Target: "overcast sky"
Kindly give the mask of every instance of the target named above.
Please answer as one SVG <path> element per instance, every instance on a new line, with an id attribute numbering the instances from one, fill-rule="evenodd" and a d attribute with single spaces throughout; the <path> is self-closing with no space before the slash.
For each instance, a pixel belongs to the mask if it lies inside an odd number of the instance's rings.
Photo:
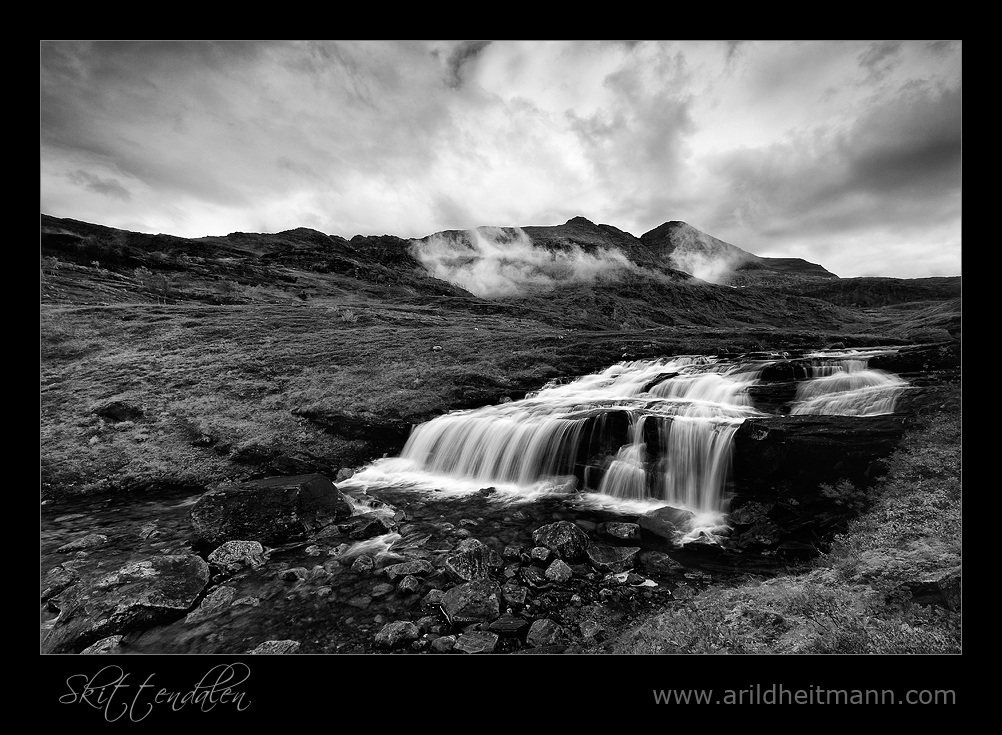
<path id="1" fill-rule="evenodd" d="M 40 43 L 40 212 L 136 231 L 193 237 L 308 227 L 336 235 L 376 234 L 421 237 L 447 229 L 561 224 L 577 214 L 639 236 L 668 220 L 678 220 L 759 256 L 806 258 L 843 277 L 880 275 L 906 278 L 961 274 L 961 41 L 612 41 L 88 42 L 53 41 Z"/>

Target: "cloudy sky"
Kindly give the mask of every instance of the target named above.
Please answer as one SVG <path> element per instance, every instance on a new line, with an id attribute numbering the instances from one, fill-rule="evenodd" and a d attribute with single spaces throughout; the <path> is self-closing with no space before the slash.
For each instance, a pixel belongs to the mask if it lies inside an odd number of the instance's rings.
<path id="1" fill-rule="evenodd" d="M 40 212 L 131 230 L 191 237 L 307 227 L 349 238 L 357 233 L 421 237 L 447 229 L 560 224 L 577 215 L 639 235 L 669 220 L 678 220 L 760 256 L 806 258 L 843 277 L 880 275 L 906 278 L 961 274 L 961 214 L 962 44 L 958 41 L 601 41 L 99 42 L 44 41 L 40 45 Z"/>

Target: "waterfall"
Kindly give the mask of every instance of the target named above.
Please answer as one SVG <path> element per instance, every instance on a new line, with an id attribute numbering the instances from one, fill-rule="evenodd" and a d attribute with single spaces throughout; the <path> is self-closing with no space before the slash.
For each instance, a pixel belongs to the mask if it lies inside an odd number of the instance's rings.
<path id="1" fill-rule="evenodd" d="M 657 500 L 698 512 L 719 511 L 730 465 L 731 438 L 746 416 L 758 415 L 746 393 L 765 364 L 725 365 L 710 357 L 690 356 L 664 360 L 623 362 L 571 382 L 553 383 L 519 401 L 449 414 L 415 427 L 402 452 L 398 467 L 485 484 L 507 484 L 528 487 L 545 481 L 622 500 Z"/>
<path id="2" fill-rule="evenodd" d="M 788 356 L 733 363 L 705 356 L 687 356 L 653 360 L 626 361 L 573 380 L 554 381 L 521 400 L 448 414 L 414 427 L 400 457 L 379 460 L 351 478 L 354 484 L 383 484 L 464 495 L 491 485 L 500 499 L 528 500 L 541 493 L 576 491 L 583 501 L 601 504 L 664 504 L 715 517 L 725 513 L 734 434 L 747 417 L 769 417 L 753 405 L 750 388 L 760 384 L 766 367 L 788 362 Z M 870 353 L 813 353 L 802 358 L 806 379 L 799 383 L 791 413 L 867 416 L 893 412 L 897 398 L 911 387 L 898 376 L 868 367 L 868 357 L 888 350 L 875 350 Z"/>
<path id="3" fill-rule="evenodd" d="M 894 412 L 897 400 L 909 386 L 905 381 L 896 375 L 879 370 L 869 369 L 867 360 L 856 358 L 822 359 L 807 369 L 811 379 L 800 384 L 797 389 L 796 402 L 791 410 L 791 415 L 826 415 L 873 416 Z"/>

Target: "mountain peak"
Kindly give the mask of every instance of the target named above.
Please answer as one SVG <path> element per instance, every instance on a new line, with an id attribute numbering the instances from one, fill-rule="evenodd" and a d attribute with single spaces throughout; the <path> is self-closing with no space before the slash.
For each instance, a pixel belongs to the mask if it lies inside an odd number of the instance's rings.
<path id="1" fill-rule="evenodd" d="M 565 224 L 569 225 L 571 224 L 586 225 L 595 226 L 595 224 L 586 218 L 582 216 L 575 216 L 567 221 Z"/>

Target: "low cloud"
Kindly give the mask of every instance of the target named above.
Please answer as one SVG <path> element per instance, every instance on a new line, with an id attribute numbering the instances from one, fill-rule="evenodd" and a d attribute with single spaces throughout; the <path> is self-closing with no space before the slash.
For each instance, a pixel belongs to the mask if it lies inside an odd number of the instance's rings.
<path id="1" fill-rule="evenodd" d="M 551 289 L 560 284 L 575 283 L 594 283 L 601 280 L 620 277 L 624 272 L 637 270 L 637 266 L 616 250 L 602 249 L 588 252 L 576 245 L 557 250 L 537 246 L 521 228 L 480 227 L 474 230 L 440 233 L 412 242 L 412 252 L 434 277 L 454 283 L 481 297 L 516 295 L 528 290 Z"/>

